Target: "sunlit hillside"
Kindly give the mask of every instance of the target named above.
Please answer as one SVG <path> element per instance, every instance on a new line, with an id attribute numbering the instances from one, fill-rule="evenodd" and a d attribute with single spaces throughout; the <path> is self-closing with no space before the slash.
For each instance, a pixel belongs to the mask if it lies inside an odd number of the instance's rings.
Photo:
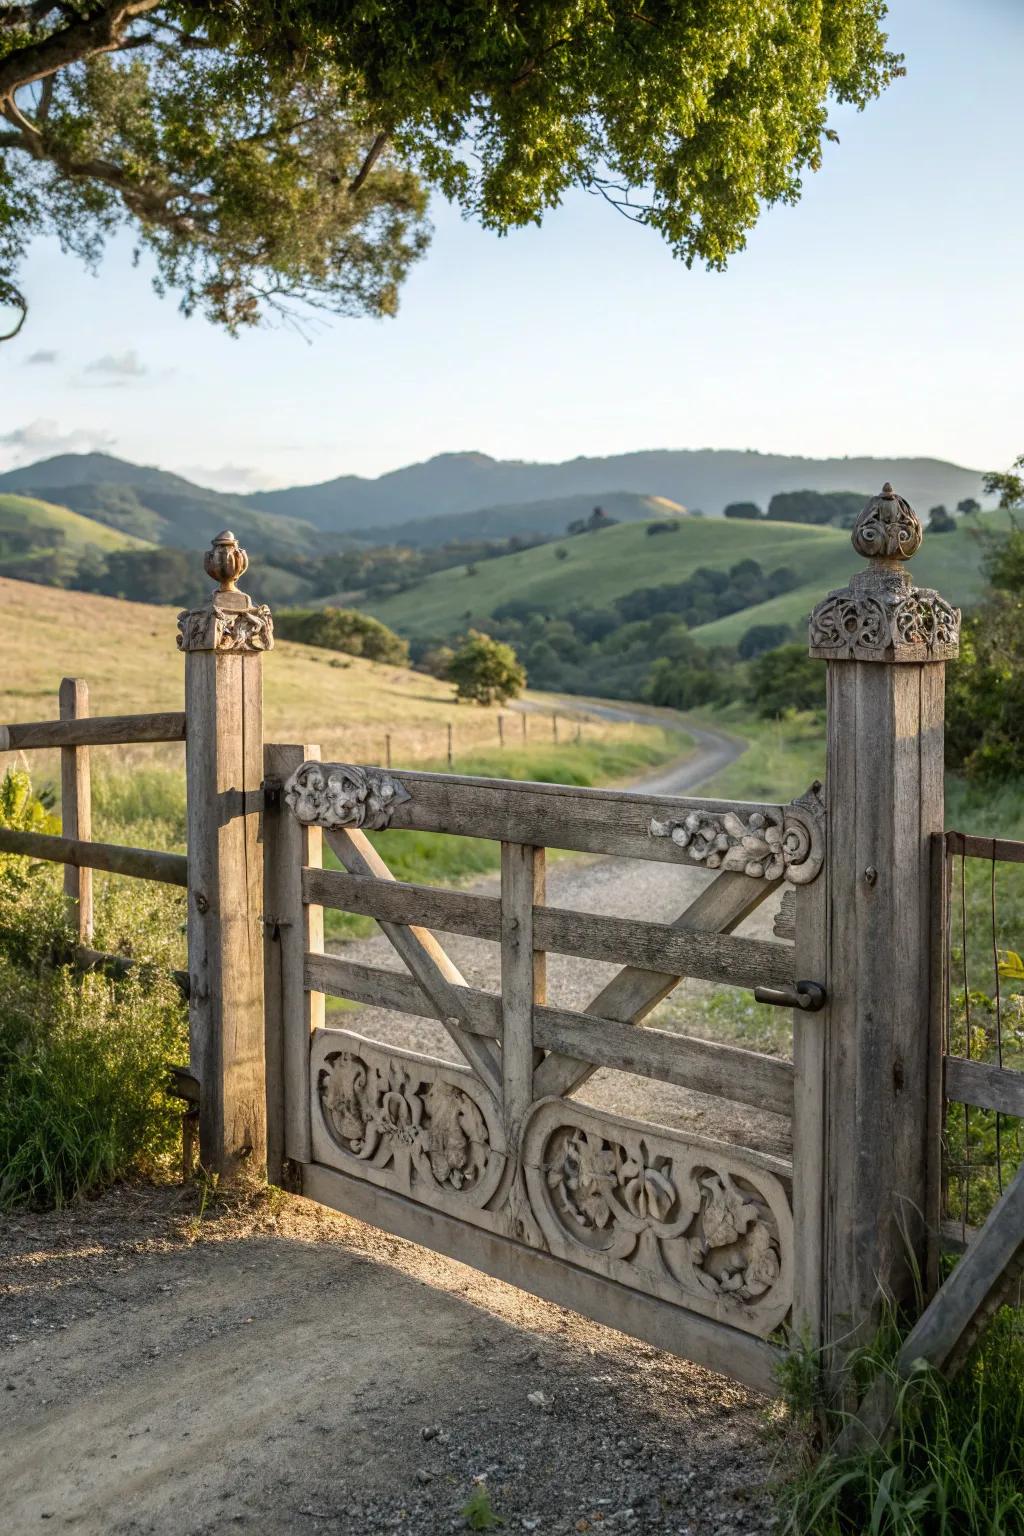
<path id="1" fill-rule="evenodd" d="M 0 578 L 0 722 L 57 718 L 57 687 L 64 674 L 86 678 L 94 715 L 182 709 L 183 705 L 183 658 L 176 648 L 176 611 Z M 267 740 L 320 744 L 326 756 L 357 761 L 383 761 L 389 734 L 394 762 L 439 761 L 447 752 L 447 725 L 452 724 L 456 756 L 493 750 L 499 745 L 498 716 L 505 715 L 505 739 L 510 749 L 523 745 L 523 714 L 455 703 L 451 686 L 424 674 L 280 640 L 264 662 Z M 617 725 L 594 719 L 584 724 L 585 740 L 628 738 L 644 733 L 640 726 Z M 551 743 L 553 734 L 550 717 L 527 713 L 527 743 Z M 528 703 L 551 706 L 542 696 L 528 696 Z M 562 741 L 576 729 L 563 721 Z"/>
<path id="2" fill-rule="evenodd" d="M 644 524 L 623 525 L 510 554 L 496 559 L 436 572 L 408 590 L 368 605 L 379 618 L 404 634 L 440 637 L 456 633 L 471 623 L 484 621 L 501 605 L 514 598 L 537 604 L 554 617 L 573 607 L 605 607 L 638 588 L 681 582 L 701 566 L 724 570 L 744 559 L 755 559 L 766 573 L 788 566 L 800 583 L 784 595 L 699 628 L 694 634 L 710 643 L 734 643 L 751 624 L 763 622 L 799 623 L 816 601 L 830 589 L 842 585 L 859 566 L 847 533 L 841 529 L 780 522 L 685 518 L 674 533 L 650 536 Z M 986 513 L 968 521 L 959 518 L 956 533 L 928 536 L 912 567 L 917 584 L 937 587 L 953 602 L 968 605 L 982 593 L 983 531 L 1006 526 L 1006 513 Z"/>

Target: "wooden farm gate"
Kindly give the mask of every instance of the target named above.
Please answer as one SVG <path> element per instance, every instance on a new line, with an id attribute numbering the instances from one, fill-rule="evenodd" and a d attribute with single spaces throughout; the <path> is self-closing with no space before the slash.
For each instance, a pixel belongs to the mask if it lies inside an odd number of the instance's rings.
<path id="1" fill-rule="evenodd" d="M 799 1091 L 793 1065 L 756 1053 L 635 1026 L 686 976 L 752 989 L 795 1010 L 798 1062 L 816 1056 L 803 1045 L 824 990 L 804 973 L 793 943 L 738 937 L 732 930 L 784 883 L 799 896 L 809 895 L 824 858 L 823 805 L 817 787 L 789 806 L 683 799 L 322 763 L 287 747 L 268 747 L 267 892 L 278 954 L 267 1003 L 281 1012 L 284 1153 L 303 1193 L 767 1389 L 771 1384 L 782 1325 L 815 1309 L 818 1245 L 794 1242 L 794 1208 L 804 1229 L 821 1206 L 820 1159 L 791 1160 L 614 1116 L 572 1098 L 599 1065 L 682 1085 L 794 1120 L 795 1144 L 820 1136 L 820 1101 Z M 671 924 L 573 911 L 545 904 L 544 851 L 547 846 L 720 870 Z M 390 827 L 501 840 L 501 898 L 397 882 L 366 833 Z M 323 993 L 441 1021 L 468 1065 L 459 1066 L 323 1024 Z M 399 972 L 320 953 L 324 906 L 375 917 L 403 963 Z M 548 1006 L 544 989 L 547 952 L 621 964 L 583 1012 Z M 500 944 L 501 994 L 469 987 L 432 930 L 491 940 Z M 321 830 L 343 870 L 319 868 Z"/>
<path id="2" fill-rule="evenodd" d="M 177 1074 L 197 1110 L 201 1162 L 223 1178 L 255 1172 L 767 1390 L 794 1339 L 819 1347 L 826 1368 L 875 1326 L 882 1293 L 913 1306 L 918 1274 L 934 1289 L 945 1095 L 972 1103 L 1019 1103 L 1016 1085 L 950 1058 L 944 1046 L 948 861 L 958 846 L 943 839 L 943 664 L 957 653 L 960 615 L 934 592 L 912 586 L 903 564 L 921 545 L 921 522 L 888 485 L 861 512 L 851 538 L 868 564 L 810 615 L 810 654 L 826 663 L 828 725 L 825 781 L 794 801 L 757 804 L 578 789 L 320 762 L 315 748 L 263 743 L 262 655 L 273 648 L 271 613 L 236 588 L 248 559 L 228 531 L 216 537 L 204 564 L 219 585 L 203 606 L 180 614 L 178 644 L 185 655 L 185 712 L 88 719 L 85 691 L 67 679 L 59 720 L 0 726 L 0 751 L 60 746 L 64 765 L 63 837 L 0 828 L 0 849 L 65 862 L 81 963 L 118 967 L 131 962 L 91 950 L 87 870 L 96 868 L 187 885 L 190 1063 Z M 93 745 L 174 740 L 186 743 L 188 856 L 94 844 L 89 833 L 88 754 Z M 631 1073 L 790 1118 L 791 1157 L 627 1120 L 585 1104 L 586 1081 L 598 1066 Z M 705 867 L 708 883 L 672 923 L 565 910 L 545 902 L 545 849 Z M 648 1028 L 642 1022 L 684 976 L 747 989 L 794 1012 L 791 1062 Z M 404 828 L 501 842 L 501 898 L 401 883 L 387 869 L 389 831 Z M 466 1065 L 456 1065 L 324 1025 L 325 993 L 441 1021 Z M 396 971 L 323 953 L 324 907 L 376 918 L 402 963 Z M 548 952 L 620 966 L 579 1012 L 555 1005 L 544 993 Z M 489 938 L 501 946 L 500 993 L 468 986 L 433 931 Z M 774 939 L 740 936 L 742 920 L 784 887 Z M 1013 1236 L 1021 1194 L 1008 1189 L 1000 1231 Z M 324 836 L 342 869 L 320 867 Z"/>

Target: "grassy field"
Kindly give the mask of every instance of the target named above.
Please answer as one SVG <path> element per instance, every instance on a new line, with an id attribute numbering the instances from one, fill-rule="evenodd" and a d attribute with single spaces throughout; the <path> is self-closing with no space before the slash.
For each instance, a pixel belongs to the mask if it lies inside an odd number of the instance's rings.
<path id="1" fill-rule="evenodd" d="M 446 764 L 447 726 L 452 724 L 456 770 L 486 754 L 511 777 L 513 751 L 547 752 L 552 744 L 551 702 L 542 695 L 526 695 L 537 708 L 529 712 L 455 704 L 451 686 L 425 675 L 282 640 L 264 660 L 266 739 L 320 745 L 326 757 L 369 762 L 384 761 L 389 734 L 394 765 Z M 183 656 L 176 650 L 175 610 L 0 579 L 0 613 L 3 617 L 3 665 L 0 671 L 0 722 L 56 718 L 56 690 L 64 674 L 86 678 L 94 715 L 181 709 L 183 697 Z M 579 712 L 580 746 L 662 742 L 661 733 L 646 727 L 614 724 L 586 714 L 585 707 Z M 561 751 L 570 755 L 576 749 L 576 722 L 559 702 Z M 171 749 L 138 749 L 136 759 L 166 758 Z M 498 754 L 498 715 L 505 716 L 506 752 Z"/>
<path id="2" fill-rule="evenodd" d="M 644 525 L 624 525 L 482 562 L 471 577 L 464 565 L 435 573 L 412 589 L 372 605 L 375 615 L 405 634 L 430 636 L 454 634 L 472 618 L 485 619 L 502 603 L 514 597 L 546 605 L 553 614 L 575 605 L 600 607 L 637 588 L 682 581 L 701 565 L 724 570 L 743 559 L 756 559 L 767 572 L 786 565 L 802 575 L 802 586 L 779 598 L 693 631 L 708 643 L 734 643 L 749 625 L 759 622 L 798 622 L 827 590 L 843 584 L 858 565 L 846 532 L 830 527 L 717 519 L 688 519 L 675 535 L 649 538 Z M 980 574 L 981 541 L 962 523 L 955 534 L 928 538 L 913 567 L 918 584 L 936 586 L 953 601 L 966 605 L 978 598 L 983 586 Z M 1006 527 L 1006 513 L 989 513 L 976 518 L 979 529 Z M 556 557 L 558 547 L 568 549 L 568 559 Z"/>
<path id="3" fill-rule="evenodd" d="M 90 546 L 104 553 L 117 550 L 146 547 L 146 541 L 129 535 L 65 508 L 33 497 L 11 494 L 0 494 L 0 533 L 47 530 L 62 537 L 64 547 L 80 551 Z"/>

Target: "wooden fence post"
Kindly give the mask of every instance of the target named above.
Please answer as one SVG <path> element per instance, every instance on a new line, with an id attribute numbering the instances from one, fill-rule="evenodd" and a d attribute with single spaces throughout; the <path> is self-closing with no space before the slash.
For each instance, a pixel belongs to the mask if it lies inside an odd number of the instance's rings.
<path id="1" fill-rule="evenodd" d="M 932 590 L 914 588 L 902 565 L 922 544 L 922 526 L 912 508 L 888 486 L 861 511 L 852 533 L 853 548 L 870 562 L 844 589 L 829 594 L 810 615 L 810 654 L 828 661 L 826 917 L 823 939 L 828 1004 L 816 1018 L 822 1030 L 823 1336 L 839 1356 L 869 1335 L 877 1320 L 883 1292 L 900 1304 L 914 1302 L 915 1269 L 924 1277 L 930 1171 L 940 1146 L 928 1078 L 937 1050 L 930 996 L 932 945 L 942 941 L 929 922 L 930 839 L 943 825 L 943 715 L 945 662 L 958 654 L 960 614 Z"/>
<path id="2" fill-rule="evenodd" d="M 319 745 L 267 744 L 264 753 L 266 791 L 264 900 L 268 1135 L 268 1179 L 273 1183 L 294 1187 L 296 1167 L 312 1161 L 308 1070 L 311 1032 L 325 1023 L 325 995 L 305 986 L 305 954 L 323 952 L 323 908 L 303 900 L 302 868 L 322 866 L 322 833 L 319 825 L 302 826 L 283 803 L 282 786 L 304 762 L 321 757 Z"/>
<path id="3" fill-rule="evenodd" d="M 204 559 L 205 570 L 220 585 L 201 608 L 180 613 L 178 644 L 185 654 L 190 1063 L 200 1085 L 200 1162 L 206 1170 L 228 1179 L 244 1170 L 259 1178 L 266 1168 L 266 1132 L 262 910 L 262 652 L 273 647 L 270 608 L 256 604 L 234 585 L 247 569 L 248 558 L 230 531 L 217 535 Z"/>
<path id="4" fill-rule="evenodd" d="M 65 838 L 91 840 L 91 788 L 89 751 L 88 747 L 61 747 L 61 804 L 62 834 Z M 63 877 L 69 917 L 79 945 L 89 945 L 93 933 L 93 890 L 91 869 L 65 864 Z M 72 720 L 87 717 L 89 713 L 88 684 L 82 679 L 63 678 L 59 689 L 59 711 L 61 720 Z"/>

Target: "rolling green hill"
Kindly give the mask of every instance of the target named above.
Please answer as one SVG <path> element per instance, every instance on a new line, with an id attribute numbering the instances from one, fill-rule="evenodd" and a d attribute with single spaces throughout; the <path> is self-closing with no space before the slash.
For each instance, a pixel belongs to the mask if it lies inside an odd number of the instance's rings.
<path id="1" fill-rule="evenodd" d="M 710 643 L 734 643 L 751 624 L 762 622 L 799 622 L 829 589 L 843 585 L 859 564 L 846 531 L 798 524 L 686 519 L 675 534 L 649 537 L 645 525 L 629 524 L 481 562 L 469 576 L 465 565 L 438 572 L 405 592 L 369 605 L 375 616 L 408 636 L 447 637 L 488 618 L 499 605 L 517 597 L 541 605 L 553 616 L 577 606 L 604 607 L 637 588 L 681 582 L 701 566 L 724 570 L 744 559 L 755 559 L 767 572 L 786 566 L 803 577 L 800 586 L 780 597 L 694 630 L 695 637 Z M 955 534 L 929 537 L 912 567 L 918 584 L 937 586 L 952 601 L 967 605 L 981 594 L 982 539 L 962 522 Z M 1006 527 L 1006 514 L 990 513 L 977 517 L 978 530 Z M 558 548 L 568 549 L 568 558 L 558 559 Z"/>
<path id="2" fill-rule="evenodd" d="M 5 534 L 28 534 L 39 537 L 52 532 L 55 542 L 79 549 L 90 547 L 105 551 L 146 547 L 147 541 L 113 529 L 64 507 L 26 495 L 0 493 L 0 539 Z"/>

